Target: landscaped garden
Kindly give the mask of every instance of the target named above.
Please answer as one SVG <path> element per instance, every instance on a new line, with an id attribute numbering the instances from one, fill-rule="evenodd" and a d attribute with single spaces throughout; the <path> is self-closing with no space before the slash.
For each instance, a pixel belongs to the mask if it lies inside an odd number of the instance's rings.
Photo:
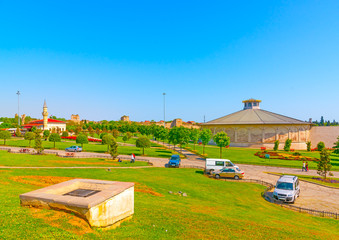
<path id="1" fill-rule="evenodd" d="M 274 166 L 287 167 L 302 168 L 302 161 L 308 161 L 309 165 L 309 169 L 317 169 L 317 161 L 313 161 L 307 160 L 309 156 L 310 160 L 319 159 L 320 155 L 317 151 L 310 152 L 302 150 L 297 152 L 299 152 L 301 156 L 295 156 L 295 152 L 287 152 L 280 150 L 275 152 L 285 158 L 281 159 L 280 157 L 271 159 L 272 158 L 265 158 L 264 155 L 267 154 L 263 152 L 258 156 L 255 154 L 260 150 L 256 149 L 248 148 L 228 147 L 230 148 L 224 148 L 222 158 L 229 159 L 233 162 L 241 164 L 246 164 L 263 165 Z M 205 148 L 205 158 L 220 158 L 220 148 L 216 146 L 206 145 Z M 339 171 L 339 154 L 331 154 L 331 163 L 333 171 Z M 201 155 L 203 154 L 203 145 L 195 145 L 195 152 Z M 188 144 L 189 149 L 192 151 L 194 148 L 193 144 Z M 290 160 L 290 156 L 294 158 L 294 160 Z M 264 156 L 260 159 L 260 155 Z M 299 160 L 295 160 L 297 158 Z"/>
<path id="2" fill-rule="evenodd" d="M 145 148 L 145 156 L 153 157 L 170 158 L 171 155 L 176 153 L 174 151 L 167 149 L 160 145 L 151 142 L 151 148 Z M 107 152 L 107 145 L 95 142 L 91 142 L 89 143 L 83 144 L 83 151 L 92 152 L 103 153 Z M 138 156 L 142 155 L 142 149 L 135 147 L 137 146 L 133 146 L 127 145 L 129 146 L 118 146 L 118 153 L 122 155 L 130 155 L 133 153 Z M 6 141 L 6 146 L 23 147 L 29 147 L 29 140 L 25 140 L 18 138 L 13 138 Z M 55 149 L 64 150 L 68 147 L 75 145 L 79 145 L 81 144 L 76 144 L 74 140 L 68 140 L 68 139 L 60 142 L 56 142 Z M 45 149 L 54 149 L 54 142 L 46 141 L 42 141 L 42 144 Z M 132 138 L 127 142 L 130 144 L 136 145 L 135 144 L 136 139 Z M 118 142 L 123 142 L 123 139 L 117 138 Z M 35 146 L 34 145 L 34 139 L 31 143 L 31 147 Z"/>
<path id="3" fill-rule="evenodd" d="M 104 169 L 10 169 L 0 170 L 0 239 L 26 239 L 29 235 L 29 239 L 172 239 L 339 239 L 339 224 L 338 220 L 317 217 L 292 211 L 270 203 L 264 200 L 260 195 L 264 187 L 258 184 L 219 181 L 205 177 L 202 172 L 195 169 L 175 169 L 157 168 L 135 169 L 113 169 L 109 172 Z M 91 229 L 85 221 L 72 214 L 50 210 L 21 207 L 18 195 L 46 186 L 71 179 L 72 178 L 86 178 L 135 182 L 135 214 L 130 221 L 122 223 L 120 227 L 111 230 Z M 170 191 L 176 192 L 181 191 L 187 193 L 187 197 L 167 193 Z"/>
<path id="4" fill-rule="evenodd" d="M 130 163 L 130 161 L 126 161 L 118 162 L 117 158 L 114 162 L 112 159 L 100 158 L 65 158 L 50 154 L 42 155 L 38 155 L 15 153 L 10 153 L 6 151 L 0 151 L 0 166 L 11 166 L 32 167 L 30 166 L 39 167 L 76 167 L 83 166 L 90 167 L 88 166 L 101 167 L 119 167 L 142 166 L 147 166 L 149 163 L 142 161 L 137 161 L 134 163 Z"/>

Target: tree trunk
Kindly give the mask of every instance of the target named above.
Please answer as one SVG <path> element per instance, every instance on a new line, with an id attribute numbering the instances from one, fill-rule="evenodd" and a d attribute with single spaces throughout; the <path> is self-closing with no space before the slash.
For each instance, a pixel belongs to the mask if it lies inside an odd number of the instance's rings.
<path id="1" fill-rule="evenodd" d="M 107 144 L 107 152 L 109 152 L 109 144 Z M 114 158 L 113 157 L 113 159 L 114 159 Z"/>
<path id="2" fill-rule="evenodd" d="M 31 147 L 31 140 L 29 140 L 29 147 Z"/>
<path id="3" fill-rule="evenodd" d="M 56 141 L 55 143 L 54 141 L 54 149 L 55 147 Z"/>
<path id="4" fill-rule="evenodd" d="M 205 143 L 203 146 L 203 154 L 205 154 Z"/>
<path id="5" fill-rule="evenodd" d="M 194 151 L 195 149 L 195 142 L 194 144 Z"/>
<path id="6" fill-rule="evenodd" d="M 144 154 L 144 147 L 143 149 L 143 156 Z"/>
<path id="7" fill-rule="evenodd" d="M 220 159 L 222 159 L 222 147 L 220 147 Z"/>

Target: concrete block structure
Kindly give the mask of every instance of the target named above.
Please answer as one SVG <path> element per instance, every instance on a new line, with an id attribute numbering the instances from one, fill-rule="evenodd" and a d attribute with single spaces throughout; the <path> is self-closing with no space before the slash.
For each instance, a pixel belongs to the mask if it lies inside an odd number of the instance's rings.
<path id="1" fill-rule="evenodd" d="M 121 182 L 85 179 L 75 179 L 57 184 L 20 195 L 20 201 L 22 206 L 59 210 L 73 213 L 82 218 L 88 221 L 89 225 L 95 227 L 109 227 L 131 217 L 134 213 L 134 183 L 128 182 Z"/>

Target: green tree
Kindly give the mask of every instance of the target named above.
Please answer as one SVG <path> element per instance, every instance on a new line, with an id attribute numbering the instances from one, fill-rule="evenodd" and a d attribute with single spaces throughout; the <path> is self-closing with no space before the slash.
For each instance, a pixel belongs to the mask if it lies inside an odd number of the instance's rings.
<path id="1" fill-rule="evenodd" d="M 335 143 L 334 142 L 335 146 L 333 148 L 335 149 L 333 153 L 338 154 L 339 154 L 339 135 L 337 138 L 338 141 Z"/>
<path id="2" fill-rule="evenodd" d="M 203 146 L 203 154 L 205 154 L 205 145 L 207 145 L 211 139 L 212 135 L 212 133 L 210 129 L 203 129 L 200 133 L 200 138 L 202 142 Z"/>
<path id="3" fill-rule="evenodd" d="M 144 155 L 144 150 L 146 148 L 150 148 L 151 144 L 150 140 L 146 137 L 142 136 L 143 137 L 139 137 L 136 141 L 136 147 L 141 148 L 143 149 L 143 151 L 142 155 Z"/>
<path id="4" fill-rule="evenodd" d="M 169 142 L 173 144 L 174 148 L 175 151 L 175 147 L 178 143 L 179 145 L 179 129 L 178 127 L 174 127 L 172 128 L 171 128 L 168 134 L 168 138 Z"/>
<path id="5" fill-rule="evenodd" d="M 317 164 L 317 173 L 321 176 L 325 178 L 323 179 L 326 179 L 327 173 L 331 170 L 330 157 L 330 153 L 327 149 L 323 149 L 320 154 L 320 159 Z"/>
<path id="6" fill-rule="evenodd" d="M 325 149 L 325 145 L 324 142 L 320 141 L 317 145 L 317 150 L 319 151 L 323 151 L 321 150 Z"/>
<path id="7" fill-rule="evenodd" d="M 18 137 L 21 137 L 22 135 L 20 130 L 19 127 L 16 129 L 15 135 Z"/>
<path id="8" fill-rule="evenodd" d="M 113 129 L 112 132 L 114 138 L 118 138 L 120 134 L 120 133 L 117 129 Z"/>
<path id="9" fill-rule="evenodd" d="M 222 158 L 222 148 L 227 147 L 225 146 L 229 146 L 230 142 L 230 137 L 228 137 L 228 136 L 225 132 L 221 131 L 222 132 L 219 132 L 213 136 L 213 139 L 214 141 L 220 149 L 220 158 Z"/>
<path id="10" fill-rule="evenodd" d="M 280 144 L 279 140 L 276 140 L 274 143 L 274 149 L 273 147 L 274 151 L 277 151 L 279 147 L 279 142 Z"/>
<path id="11" fill-rule="evenodd" d="M 164 145 L 164 141 L 168 138 L 169 132 L 170 131 L 166 128 L 162 126 L 159 133 L 159 140 L 160 138 L 163 142 Z"/>
<path id="12" fill-rule="evenodd" d="M 50 135 L 50 131 L 48 130 L 44 130 L 43 132 L 43 136 L 45 139 L 46 141 Z"/>
<path id="13" fill-rule="evenodd" d="M 191 129 L 190 132 L 190 138 L 192 141 L 194 146 L 194 150 L 195 150 L 195 146 L 199 139 L 199 135 L 200 133 L 199 129 Z"/>
<path id="14" fill-rule="evenodd" d="M 181 126 L 180 128 L 179 126 L 178 137 L 178 142 L 180 146 L 181 150 L 182 153 L 182 145 L 188 144 L 188 143 L 190 139 L 190 133 L 189 129 Z"/>
<path id="15" fill-rule="evenodd" d="M 290 151 L 292 140 L 291 139 L 287 139 L 285 142 L 284 149 L 284 151 Z"/>
<path id="16" fill-rule="evenodd" d="M 61 138 L 59 134 L 55 133 L 52 133 L 49 137 L 49 141 L 52 142 L 54 142 L 54 147 L 55 149 L 56 142 L 61 142 Z"/>
<path id="17" fill-rule="evenodd" d="M 131 139 L 132 135 L 132 133 L 130 132 L 126 132 L 127 140 Z"/>
<path id="18" fill-rule="evenodd" d="M 83 149 L 83 144 L 87 144 L 88 143 L 88 139 L 87 135 L 86 135 L 82 133 L 78 135 L 76 139 L 76 143 L 82 144 L 81 145 Z"/>
<path id="19" fill-rule="evenodd" d="M 125 134 L 122 139 L 125 143 L 128 141 L 128 136 Z"/>
<path id="20" fill-rule="evenodd" d="M 116 138 L 112 138 L 109 145 L 110 146 L 109 151 L 110 155 L 112 156 L 113 160 L 118 156 L 118 145 L 115 139 Z"/>
<path id="21" fill-rule="evenodd" d="M 308 141 L 306 142 L 307 146 L 307 151 L 311 151 L 311 141 Z"/>
<path id="22" fill-rule="evenodd" d="M 31 128 L 31 132 L 36 132 L 37 130 L 38 129 L 34 126 Z"/>
<path id="23" fill-rule="evenodd" d="M 64 137 L 68 137 L 69 135 L 70 134 L 66 131 L 62 132 L 62 135 L 60 136 Z"/>
<path id="24" fill-rule="evenodd" d="M 34 140 L 35 138 L 35 133 L 31 132 L 26 132 L 25 136 L 24 134 L 24 139 L 29 141 L 29 147 L 31 147 L 31 140 Z"/>
<path id="25" fill-rule="evenodd" d="M 41 134 L 41 130 L 36 130 L 35 135 L 35 142 L 34 149 L 36 150 L 37 154 L 42 154 L 44 149 L 43 144 L 42 146 Z"/>
<path id="26" fill-rule="evenodd" d="M 0 130 L 0 139 L 3 139 L 4 141 L 4 145 L 6 145 L 6 139 L 10 139 L 11 137 L 11 133 L 7 131 L 3 130 Z"/>
<path id="27" fill-rule="evenodd" d="M 109 134 L 105 134 L 102 139 L 102 143 L 103 145 L 107 145 L 107 152 L 109 152 L 109 148 L 111 143 L 114 139 L 114 138 L 113 136 Z"/>

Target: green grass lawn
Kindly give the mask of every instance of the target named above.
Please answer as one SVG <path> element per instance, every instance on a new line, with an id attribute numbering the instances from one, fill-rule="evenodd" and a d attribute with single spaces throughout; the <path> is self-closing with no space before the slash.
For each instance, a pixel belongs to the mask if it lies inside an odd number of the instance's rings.
<path id="1" fill-rule="evenodd" d="M 148 156 L 153 157 L 170 158 L 171 155 L 177 153 L 171 150 L 166 149 L 159 145 L 152 142 L 151 148 L 145 148 L 145 155 Z M 83 151 L 103 153 L 107 151 L 107 145 L 103 145 L 100 143 L 89 143 L 83 145 Z M 142 155 L 142 149 L 138 148 L 134 146 L 118 146 L 118 153 L 124 155 L 130 155 L 133 153 L 138 156 Z M 14 138 L 6 141 L 6 146 L 27 147 L 29 146 L 29 140 L 16 139 Z M 74 141 L 66 140 L 68 141 L 56 142 L 56 149 L 64 150 L 64 149 L 73 145 L 78 145 Z M 45 149 L 50 149 L 54 148 L 54 143 L 47 141 L 42 141 L 43 145 Z M 34 145 L 34 141 L 31 141 L 31 147 L 35 146 Z M 1 141 L 1 146 L 3 143 Z"/>
<path id="2" fill-rule="evenodd" d="M 126 161 L 118 162 L 111 159 L 97 158 L 64 158 L 49 154 L 43 155 L 20 154 L 18 153 L 9 153 L 6 151 L 0 151 L 0 166 L 17 166 L 28 167 L 32 166 L 37 167 L 58 167 L 93 166 L 97 167 L 101 166 L 118 167 L 143 166 L 147 166 L 149 163 L 141 161 L 137 161 L 134 163 L 130 163 L 130 161 Z"/>
<path id="3" fill-rule="evenodd" d="M 228 159 L 235 163 L 244 164 L 265 165 L 274 166 L 287 167 L 302 168 L 302 161 L 292 160 L 270 159 L 264 159 L 254 155 L 259 149 L 245 148 L 231 147 L 227 149 L 225 147 L 223 150 L 223 158 Z M 219 147 L 215 146 L 208 145 L 204 148 L 208 158 L 220 158 L 220 152 Z M 339 155 L 333 154 L 332 153 L 331 157 L 332 171 L 339 171 Z M 311 157 L 319 158 L 319 152 L 298 151 L 303 155 Z M 309 161 L 309 169 L 317 169 L 317 163 Z M 201 154 L 203 153 L 203 145 L 196 145 L 196 151 Z M 189 144 L 188 147 L 193 148 L 193 144 Z M 289 153 L 293 155 L 293 152 Z M 278 152 L 283 152 L 282 150 Z"/>
<path id="4" fill-rule="evenodd" d="M 103 169 L 93 169 L 89 170 L 79 169 L 41 169 L 37 170 L 29 169 L 22 170 L 18 169 L 0 171 L 0 239 L 254 239 L 339 239 L 339 221 L 317 217 L 292 211 L 265 201 L 259 194 L 264 190 L 264 186 L 248 183 L 218 181 L 205 177 L 201 172 L 193 169 L 146 168 L 148 169 L 113 169 L 109 172 Z M 130 222 L 125 222 L 118 228 L 111 230 L 90 229 L 87 224 L 73 215 L 51 210 L 38 210 L 20 206 L 19 195 L 43 187 L 40 185 L 58 177 L 86 178 L 137 182 L 135 194 L 135 214 Z M 188 193 L 188 198 L 169 194 L 168 191 L 180 191 Z"/>

